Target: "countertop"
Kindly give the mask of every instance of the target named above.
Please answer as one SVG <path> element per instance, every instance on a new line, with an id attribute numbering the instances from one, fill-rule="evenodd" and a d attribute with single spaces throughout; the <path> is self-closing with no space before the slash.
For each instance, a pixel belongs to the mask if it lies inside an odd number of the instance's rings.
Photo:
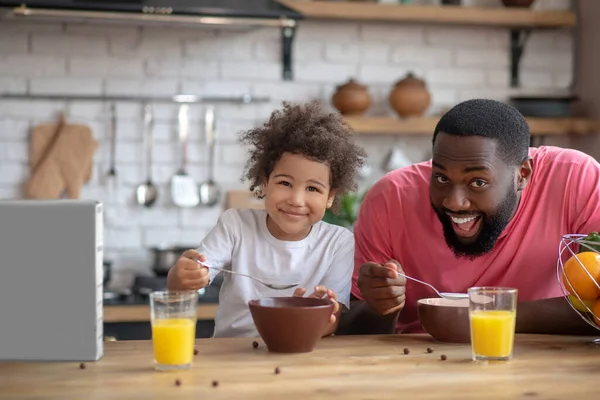
<path id="1" fill-rule="evenodd" d="M 120 305 L 105 305 L 103 308 L 103 321 L 106 323 L 131 322 L 150 322 L 150 308 L 149 304 L 122 304 Z M 213 320 L 217 309 L 218 304 L 213 302 L 197 303 L 197 316 L 198 320 Z"/>
<path id="2" fill-rule="evenodd" d="M 120 296 L 110 299 L 104 299 L 103 305 L 104 323 L 127 322 L 137 322 L 150 321 L 150 312 L 149 299 L 148 295 L 131 294 L 124 296 Z M 218 287 L 209 286 L 203 295 L 198 295 L 197 315 L 199 320 L 210 320 L 214 319 L 218 303 L 219 289 Z"/>
<path id="3" fill-rule="evenodd" d="M 385 336 L 335 336 L 322 339 L 313 352 L 301 354 L 269 354 L 262 340 L 256 350 L 252 345 L 253 338 L 219 339 L 200 339 L 196 341 L 198 351 L 192 369 L 178 372 L 154 372 L 152 365 L 152 343 L 148 341 L 106 342 L 104 357 L 97 362 L 86 363 L 82 370 L 79 362 L 0 363 L 0 398 L 21 399 L 162 399 L 166 398 L 189 399 L 327 399 L 412 399 L 592 399 L 600 393 L 600 346 L 591 344 L 591 337 L 516 335 L 515 359 L 506 363 L 482 364 L 471 361 L 470 344 L 445 344 L 434 342 L 429 335 L 389 335 Z M 411 351 L 407 356 L 403 352 L 404 347 Z M 442 354 L 447 356 L 447 360 L 441 361 Z M 432 353 L 427 352 L 428 347 L 434 348 Z"/>

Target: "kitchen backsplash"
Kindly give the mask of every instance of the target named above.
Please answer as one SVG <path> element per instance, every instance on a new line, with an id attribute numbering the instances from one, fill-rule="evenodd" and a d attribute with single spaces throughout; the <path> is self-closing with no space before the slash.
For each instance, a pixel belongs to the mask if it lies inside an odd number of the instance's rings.
<path id="1" fill-rule="evenodd" d="M 427 113 L 438 114 L 461 100 L 477 97 L 504 99 L 512 92 L 509 86 L 509 31 L 505 29 L 452 27 L 424 25 L 300 21 L 294 48 L 294 81 L 281 80 L 280 31 L 271 27 L 247 31 L 108 25 L 81 25 L 4 22 L 0 25 L 0 91 L 39 94 L 134 95 L 171 95 L 179 93 L 222 96 L 253 95 L 270 97 L 270 102 L 259 104 L 216 104 L 217 137 L 216 180 L 223 190 L 246 188 L 240 180 L 246 152 L 236 142 L 236 133 L 260 123 L 284 100 L 305 101 L 315 98 L 329 104 L 336 87 L 352 77 L 368 86 L 374 100 L 368 115 L 394 115 L 387 103 L 387 96 L 392 85 L 410 71 L 426 81 L 432 96 L 432 104 Z M 88 125 L 99 143 L 95 156 L 91 180 L 83 186 L 82 197 L 106 202 L 106 257 L 114 261 L 114 270 L 148 272 L 151 264 L 150 246 L 197 243 L 216 221 L 223 207 L 179 209 L 171 204 L 168 182 L 179 166 L 176 105 L 155 104 L 154 180 L 159 184 L 159 201 L 149 210 L 135 204 L 134 188 L 144 181 L 141 105 L 136 103 L 117 103 L 117 191 L 111 194 L 105 184 L 109 155 L 109 105 L 95 102 L 29 101 L 0 99 L 0 198 L 18 198 L 29 175 L 28 147 L 31 128 L 37 124 L 56 120 L 57 113 L 64 111 L 68 122 Z M 522 89 L 525 93 L 567 89 L 571 82 L 573 69 L 571 31 L 534 31 L 528 42 L 522 62 Z M 385 173 L 382 167 L 391 148 L 398 145 L 413 163 L 429 158 L 430 137 L 395 137 L 370 135 L 357 138 L 368 151 L 373 175 L 361 184 L 363 189 Z M 207 154 L 203 133 L 203 105 L 191 105 L 190 112 L 189 172 L 199 184 L 207 178 Z M 542 6 L 557 8 L 569 6 L 567 0 L 538 2 Z M 547 143 L 565 145 L 559 138 Z"/>

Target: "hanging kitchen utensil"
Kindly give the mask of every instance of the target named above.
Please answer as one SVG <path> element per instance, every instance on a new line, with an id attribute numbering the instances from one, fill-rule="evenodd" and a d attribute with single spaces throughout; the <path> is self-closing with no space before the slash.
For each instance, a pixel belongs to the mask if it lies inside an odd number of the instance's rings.
<path id="1" fill-rule="evenodd" d="M 186 171 L 187 155 L 187 144 L 189 125 L 188 115 L 189 105 L 184 103 L 180 106 L 178 119 L 179 125 L 179 136 L 181 147 L 181 155 L 182 159 L 180 168 L 177 172 L 171 179 L 171 195 L 173 203 L 180 207 L 194 207 L 198 205 L 199 199 L 198 187 L 195 181 Z"/>
<path id="2" fill-rule="evenodd" d="M 153 124 L 152 105 L 145 105 L 144 110 L 144 140 L 146 152 L 146 181 L 138 186 L 136 190 L 136 195 L 138 204 L 148 207 L 153 206 L 157 199 L 158 193 L 156 186 L 152 183 L 152 158 L 153 136 Z"/>
<path id="3" fill-rule="evenodd" d="M 109 164 L 109 168 L 107 172 L 106 178 L 106 182 L 108 187 L 109 193 L 109 198 L 111 201 L 114 200 L 117 181 L 116 166 L 115 160 L 116 154 L 116 128 L 117 123 L 116 108 L 115 103 L 111 103 L 110 108 L 111 117 L 110 122 L 110 145 Z"/>
<path id="4" fill-rule="evenodd" d="M 32 170 L 24 186 L 24 197 L 30 199 L 58 199 L 62 198 L 75 199 L 80 198 L 82 186 L 90 179 L 94 154 L 98 147 L 98 143 L 94 137 L 90 126 L 79 124 L 67 123 L 65 116 L 62 112 L 58 123 L 44 124 L 35 127 L 31 135 L 30 152 Z"/>
<path id="5" fill-rule="evenodd" d="M 220 190 L 214 179 L 214 164 L 215 142 L 215 115 L 213 106 L 207 106 L 205 112 L 205 136 L 209 151 L 209 175 L 208 180 L 200 185 L 199 189 L 200 203 L 205 206 L 212 206 L 216 205 L 220 197 Z"/>

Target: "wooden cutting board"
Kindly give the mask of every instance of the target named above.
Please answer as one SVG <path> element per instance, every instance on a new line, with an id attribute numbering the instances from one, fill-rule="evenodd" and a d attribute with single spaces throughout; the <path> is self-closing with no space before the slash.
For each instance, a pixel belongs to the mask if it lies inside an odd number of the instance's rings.
<path id="1" fill-rule="evenodd" d="M 53 122 L 40 124 L 34 127 L 31 132 L 29 151 L 29 158 L 31 171 L 35 171 L 42 160 L 44 155 L 48 152 L 58 133 L 59 122 Z M 85 168 L 84 181 L 85 183 L 91 179 L 93 163 L 90 162 Z M 87 128 L 81 125 L 77 125 L 71 129 L 79 132 L 75 133 L 77 134 L 85 133 Z"/>
<path id="2" fill-rule="evenodd" d="M 93 163 L 93 156 L 99 144 L 95 139 L 90 128 L 84 125 L 67 123 L 62 114 L 56 123 L 48 123 L 35 126 L 31 133 L 31 140 L 29 150 L 29 158 L 31 170 L 30 176 L 25 186 L 24 191 L 25 198 L 34 199 L 54 199 L 61 198 L 65 194 L 67 198 L 75 199 L 80 197 L 81 187 L 91 178 Z"/>
<path id="3" fill-rule="evenodd" d="M 226 208 L 258 209 L 265 209 L 263 200 L 258 199 L 248 190 L 239 190 L 237 191 L 228 191 L 226 198 Z"/>

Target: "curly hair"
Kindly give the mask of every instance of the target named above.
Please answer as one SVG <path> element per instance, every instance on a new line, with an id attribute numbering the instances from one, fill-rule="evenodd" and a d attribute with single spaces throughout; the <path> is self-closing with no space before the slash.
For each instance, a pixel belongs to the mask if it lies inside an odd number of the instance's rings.
<path id="1" fill-rule="evenodd" d="M 284 153 L 298 154 L 314 161 L 325 163 L 330 167 L 330 187 L 337 192 L 331 209 L 336 214 L 339 210 L 340 198 L 347 193 L 357 190 L 356 173 L 363 164 L 367 153 L 354 143 L 352 130 L 338 113 L 327 113 L 316 100 L 303 104 L 293 104 L 283 101 L 283 108 L 274 111 L 263 125 L 241 133 L 238 138 L 240 142 L 250 146 L 249 155 L 242 180 L 247 179 L 250 183 L 250 189 L 259 199 L 264 197 L 261 187 L 262 182 L 270 176 L 276 164 Z"/>

